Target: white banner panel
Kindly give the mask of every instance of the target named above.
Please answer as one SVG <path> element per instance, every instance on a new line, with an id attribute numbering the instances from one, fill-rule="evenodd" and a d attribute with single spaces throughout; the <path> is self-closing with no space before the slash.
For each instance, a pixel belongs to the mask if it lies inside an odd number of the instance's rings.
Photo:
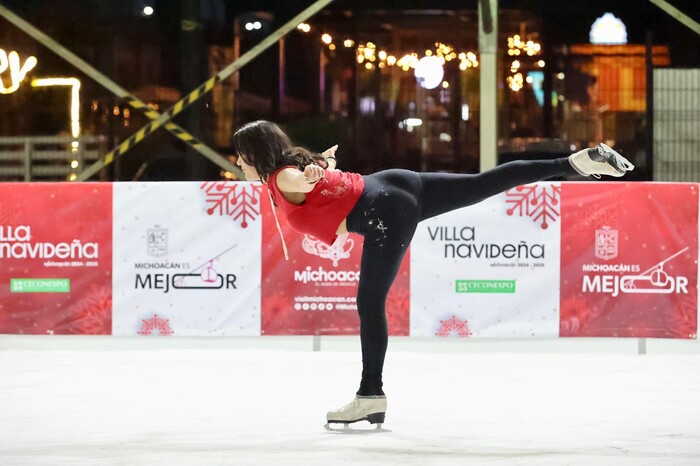
<path id="1" fill-rule="evenodd" d="M 476 205 L 420 222 L 411 247 L 411 336 L 514 337 L 542 336 L 555 337 L 559 334 L 560 185 L 556 183 L 540 183 L 519 187 L 486 200 Z"/>
<path id="2" fill-rule="evenodd" d="M 113 335 L 260 335 L 261 218 L 260 213 L 260 186 L 244 182 L 177 183 L 115 183 L 113 202 L 114 213 L 113 230 Z"/>

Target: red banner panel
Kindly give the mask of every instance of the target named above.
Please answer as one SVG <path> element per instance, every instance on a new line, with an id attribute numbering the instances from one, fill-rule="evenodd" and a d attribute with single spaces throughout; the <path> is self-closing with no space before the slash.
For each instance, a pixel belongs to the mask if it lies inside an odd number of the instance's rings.
<path id="1" fill-rule="evenodd" d="M 698 213 L 698 188 L 696 184 L 597 183 L 571 183 L 562 185 L 560 336 L 697 338 Z"/>
<path id="2" fill-rule="evenodd" d="M 266 190 L 262 196 L 263 211 L 262 256 L 262 314 L 261 331 L 263 335 L 353 335 L 359 333 L 359 319 L 357 313 L 356 298 L 363 237 L 353 234 L 340 238 L 330 247 L 311 236 L 295 232 L 287 223 L 283 213 L 277 208 L 277 214 L 289 252 L 290 260 L 286 261 Z M 407 253 L 400 268 L 398 276 L 389 294 L 387 304 L 387 321 L 390 335 L 409 335 L 409 254 Z"/>
<path id="3" fill-rule="evenodd" d="M 112 184 L 103 183 L 0 183 L 0 333 L 15 334 L 111 334 L 112 282 Z"/>

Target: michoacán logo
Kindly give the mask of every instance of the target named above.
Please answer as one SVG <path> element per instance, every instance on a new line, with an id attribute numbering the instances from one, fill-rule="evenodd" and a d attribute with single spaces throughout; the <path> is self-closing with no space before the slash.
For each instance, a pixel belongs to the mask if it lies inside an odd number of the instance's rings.
<path id="1" fill-rule="evenodd" d="M 13 293 L 66 293 L 70 292 L 70 279 L 64 278 L 20 278 L 18 279 L 11 279 L 10 284 L 10 291 Z"/>
<path id="2" fill-rule="evenodd" d="M 515 280 L 456 280 L 456 293 L 515 293 L 516 284 Z"/>

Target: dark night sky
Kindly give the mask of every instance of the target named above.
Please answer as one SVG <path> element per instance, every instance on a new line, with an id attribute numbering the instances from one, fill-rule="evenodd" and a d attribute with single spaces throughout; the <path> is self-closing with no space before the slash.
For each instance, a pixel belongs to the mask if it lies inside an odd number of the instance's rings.
<path id="1" fill-rule="evenodd" d="M 583 42 L 587 40 L 590 27 L 594 20 L 606 12 L 611 12 L 623 20 L 627 26 L 631 41 L 642 43 L 647 29 L 655 29 L 655 35 L 664 38 L 670 28 L 686 28 L 678 23 L 660 9 L 647 0 L 500 0 L 499 7 L 505 9 L 525 9 L 541 15 L 551 29 L 552 36 L 560 37 L 562 42 Z M 329 8 L 366 10 L 381 9 L 424 9 L 428 10 L 443 9 L 476 9 L 476 0 L 410 0 L 394 1 L 372 0 L 336 0 Z M 229 3 L 233 9 L 241 11 L 269 8 L 276 10 L 291 10 L 290 14 L 296 13 L 312 2 L 293 2 L 278 0 L 231 0 Z M 700 0 L 670 0 L 670 3 L 700 23 Z"/>
<path id="2" fill-rule="evenodd" d="M 647 31 L 653 31 L 655 43 L 667 43 L 685 65 L 700 66 L 700 36 L 679 23 L 648 0 L 499 0 L 500 9 L 523 9 L 542 17 L 544 32 L 551 41 L 558 43 L 587 43 L 590 25 L 605 12 L 612 12 L 627 25 L 629 43 L 644 43 Z M 60 14 L 65 17 L 79 19 L 128 20 L 129 15 L 133 16 L 136 2 L 153 2 L 161 21 L 179 22 L 178 6 L 186 0 L 137 0 L 133 2 L 120 0 L 0 0 L 5 5 L 30 19 L 51 14 Z M 228 36 L 234 16 L 244 11 L 274 11 L 279 23 L 290 18 L 312 3 L 312 0 L 200 0 L 206 14 L 222 17 L 210 18 L 210 37 L 228 43 Z M 337 10 L 389 10 L 396 9 L 427 10 L 475 10 L 478 0 L 336 0 L 328 7 Z M 700 0 L 668 0 L 672 4 L 700 23 Z M 219 30 L 214 32 L 217 25 Z"/>
<path id="3" fill-rule="evenodd" d="M 587 37 L 588 29 L 593 20 L 606 12 L 612 12 L 627 24 L 628 32 L 635 41 L 642 41 L 646 29 L 655 27 L 660 37 L 667 32 L 669 16 L 647 0 L 500 0 L 499 7 L 506 9 L 524 9 L 540 14 L 547 22 L 552 31 L 565 40 L 579 42 Z M 58 10 L 72 11 L 75 15 L 84 17 L 129 14 L 132 7 L 129 1 L 113 0 L 2 0 L 3 4 L 16 11 L 39 11 L 43 14 L 49 14 Z M 400 1 L 374 0 L 335 0 L 329 8 L 344 10 L 403 9 L 427 10 L 444 9 L 476 9 L 476 0 L 404 0 Z M 298 1 L 280 0 L 200 0 L 203 5 L 218 3 L 225 6 L 229 16 L 243 11 L 272 10 L 291 17 L 313 2 L 309 0 Z M 669 2 L 696 20 L 700 22 L 700 0 L 670 0 Z M 173 10 L 179 2 L 175 0 L 149 0 L 156 5 L 158 11 Z M 684 27 L 672 20 L 671 24 Z"/>

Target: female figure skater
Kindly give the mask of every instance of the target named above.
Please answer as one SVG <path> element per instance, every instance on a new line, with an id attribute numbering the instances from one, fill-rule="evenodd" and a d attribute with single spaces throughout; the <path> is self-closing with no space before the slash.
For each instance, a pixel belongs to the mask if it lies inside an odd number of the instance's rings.
<path id="1" fill-rule="evenodd" d="M 260 180 L 267 184 L 274 205 L 285 213 L 289 223 L 295 230 L 312 235 L 330 245 L 340 235 L 352 232 L 363 236 L 364 240 L 357 297 L 363 369 L 360 384 L 354 400 L 342 408 L 327 413 L 327 422 L 347 424 L 366 419 L 373 424 L 383 424 L 387 405 L 382 382 L 382 374 L 388 338 L 385 304 L 388 293 L 419 222 L 444 213 L 474 204 L 511 188 L 557 176 L 575 175 L 620 177 L 635 167 L 630 162 L 605 144 L 582 150 L 564 158 L 538 161 L 513 161 L 479 174 L 420 173 L 402 169 L 389 169 L 365 176 L 336 170 L 335 147 L 319 155 L 294 145 L 277 124 L 266 121 L 256 121 L 241 127 L 233 137 L 238 163 L 248 180 Z"/>

